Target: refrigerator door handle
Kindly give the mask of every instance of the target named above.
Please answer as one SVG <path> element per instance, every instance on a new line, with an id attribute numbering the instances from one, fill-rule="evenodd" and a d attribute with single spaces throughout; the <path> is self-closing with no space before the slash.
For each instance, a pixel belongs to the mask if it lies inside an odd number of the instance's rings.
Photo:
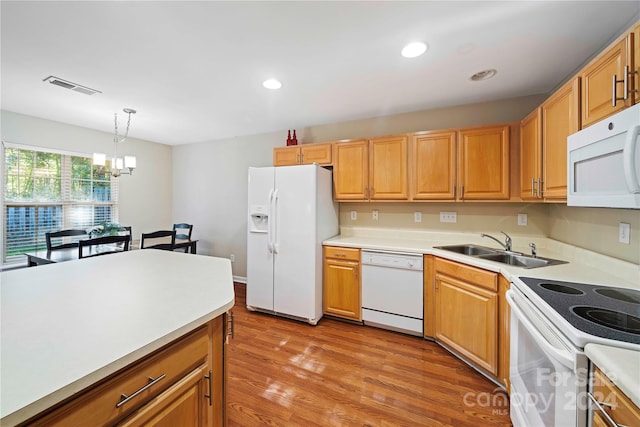
<path id="1" fill-rule="evenodd" d="M 267 221 L 268 221 L 267 226 L 267 239 L 268 251 L 273 254 L 273 246 L 272 229 L 274 217 L 273 214 L 273 201 L 274 189 L 272 188 L 269 192 L 269 215 Z"/>
<path id="2" fill-rule="evenodd" d="M 278 234 L 277 225 L 278 203 L 278 189 L 275 189 L 273 195 L 273 229 L 272 252 L 276 255 L 278 252 Z"/>

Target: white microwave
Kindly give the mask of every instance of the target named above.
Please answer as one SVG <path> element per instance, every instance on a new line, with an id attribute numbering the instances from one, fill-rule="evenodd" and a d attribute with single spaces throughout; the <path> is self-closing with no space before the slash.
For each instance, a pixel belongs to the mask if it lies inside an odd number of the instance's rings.
<path id="1" fill-rule="evenodd" d="M 640 104 L 635 105 L 569 136 L 567 140 L 567 167 L 568 179 L 567 206 L 580 206 L 640 209 L 640 148 L 638 141 L 640 126 Z"/>

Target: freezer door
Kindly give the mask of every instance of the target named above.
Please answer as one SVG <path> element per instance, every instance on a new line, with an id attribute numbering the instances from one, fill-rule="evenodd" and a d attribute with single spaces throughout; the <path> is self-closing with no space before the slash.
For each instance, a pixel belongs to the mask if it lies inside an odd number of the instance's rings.
<path id="1" fill-rule="evenodd" d="M 270 311 L 274 310 L 273 293 L 273 254 L 270 249 L 270 234 L 269 230 L 273 220 L 270 201 L 274 192 L 274 167 L 249 168 L 248 191 L 248 210 L 247 215 L 248 219 L 247 246 L 247 274 L 246 297 L 247 306 Z"/>
<path id="2" fill-rule="evenodd" d="M 274 246 L 275 250 L 274 277 L 274 310 L 278 313 L 307 319 L 314 324 L 322 314 L 317 312 L 318 286 L 321 292 L 320 272 L 316 267 L 321 251 L 320 242 L 316 240 L 317 202 L 317 165 L 277 167 L 275 177 L 275 213 Z"/>

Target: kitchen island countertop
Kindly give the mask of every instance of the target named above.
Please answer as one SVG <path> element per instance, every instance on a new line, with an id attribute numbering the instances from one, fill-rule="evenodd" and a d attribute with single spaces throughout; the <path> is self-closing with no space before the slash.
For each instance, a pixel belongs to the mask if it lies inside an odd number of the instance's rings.
<path id="1" fill-rule="evenodd" d="M 1 351 L 0 380 L 1 384 L 0 425 L 12 425 L 22 422 L 108 376 L 233 308 L 234 294 L 230 260 L 226 259 L 157 250 L 139 250 L 61 263 L 10 271 L 0 274 L 1 322 Z"/>

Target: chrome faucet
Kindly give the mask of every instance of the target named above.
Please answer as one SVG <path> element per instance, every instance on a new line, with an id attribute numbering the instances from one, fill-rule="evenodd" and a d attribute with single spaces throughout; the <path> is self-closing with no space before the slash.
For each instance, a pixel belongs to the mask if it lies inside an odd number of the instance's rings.
<path id="1" fill-rule="evenodd" d="M 531 254 L 533 258 L 537 257 L 537 251 L 535 243 L 529 243 L 529 247 L 531 248 Z"/>
<path id="2" fill-rule="evenodd" d="M 480 237 L 487 237 L 492 239 L 498 243 L 508 252 L 510 252 L 512 247 L 512 240 L 510 236 L 506 233 L 503 231 L 499 231 L 506 236 L 505 241 L 505 243 L 502 243 L 501 241 L 494 237 L 490 235 L 482 233 Z"/>

